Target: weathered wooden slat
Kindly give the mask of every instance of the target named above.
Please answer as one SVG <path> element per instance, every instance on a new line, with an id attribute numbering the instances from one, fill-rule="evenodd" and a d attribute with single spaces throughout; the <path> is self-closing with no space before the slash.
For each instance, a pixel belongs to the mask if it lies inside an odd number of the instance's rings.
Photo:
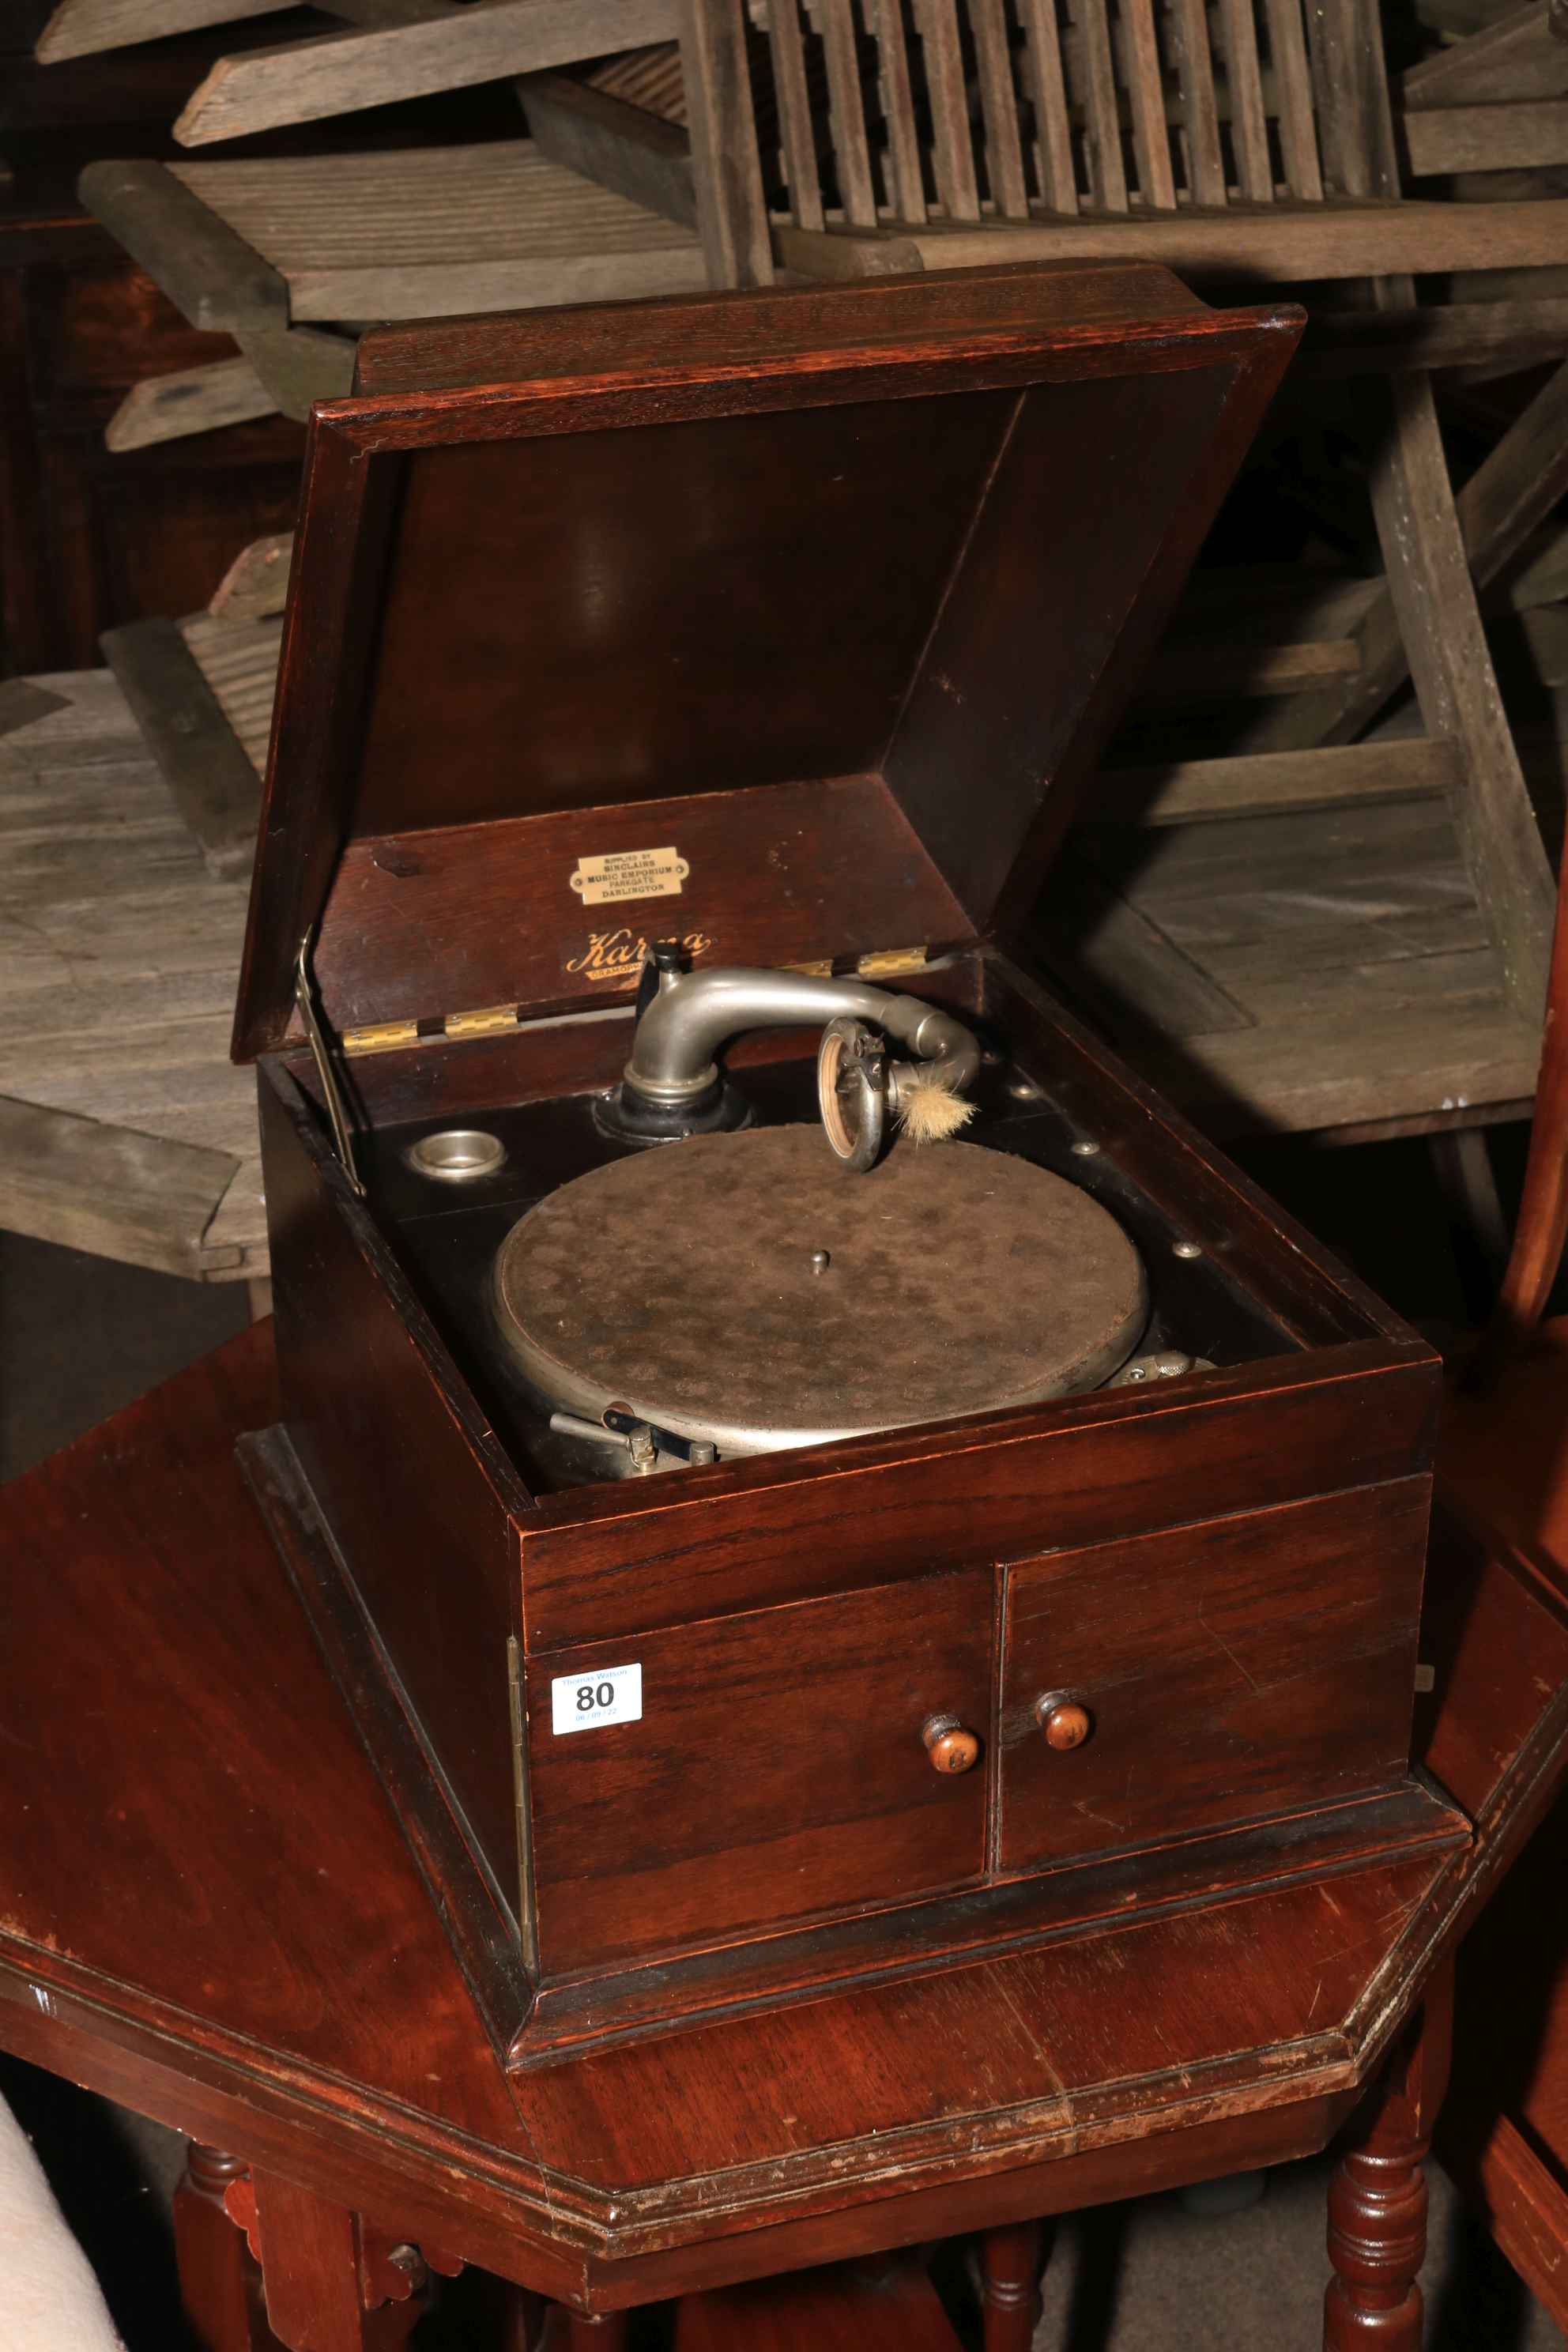
<path id="1" fill-rule="evenodd" d="M 1137 254 L 1211 282 L 1246 277 L 1284 282 L 1351 279 L 1394 270 L 1444 271 L 1490 266 L 1503 257 L 1527 265 L 1560 260 L 1568 238 L 1568 199 L 1529 203 L 1451 204 L 1345 204 L 1207 214 L 1187 211 L 1139 220 Z M 898 231 L 879 255 L 875 240 L 830 231 L 817 236 L 784 230 L 778 234 L 787 265 L 808 276 L 842 278 L 1042 258 L 1116 259 L 1130 250 L 1125 222 L 1081 215 L 1074 220 L 949 228 L 938 223 Z M 1479 343 L 1487 339 L 1484 320 L 1458 331 Z M 1373 329 L 1364 349 L 1375 350 L 1380 329 Z"/>
<path id="2" fill-rule="evenodd" d="M 1203 0 L 1173 0 L 1170 19 L 1176 53 L 1178 80 L 1184 105 L 1184 124 L 1190 195 L 1198 205 L 1224 206 L 1227 199 L 1226 177 L 1221 147 L 1206 8 Z"/>
<path id="3" fill-rule="evenodd" d="M 772 249 L 763 186 L 750 71 L 740 0 L 678 0 L 675 31 L 679 38 L 698 209 L 698 227 L 709 283 L 721 287 L 752 287 L 773 282 Z"/>
<path id="4" fill-rule="evenodd" d="M 1216 642 L 1213 637 L 1177 634 L 1156 653 L 1142 681 L 1140 699 L 1163 703 L 1240 697 L 1300 695 L 1322 688 L 1324 681 L 1351 678 L 1359 672 L 1361 656 L 1356 642 L 1349 637 L 1275 645 L 1249 643 L 1242 636 Z"/>
<path id="5" fill-rule="evenodd" d="M 1157 211 L 1173 211 L 1176 203 L 1163 79 L 1152 0 L 1123 0 L 1121 17 L 1124 74 L 1129 90 L 1140 194 L 1144 205 Z"/>
<path id="6" fill-rule="evenodd" d="M 275 414 L 279 404 L 244 355 L 143 380 L 125 394 L 105 430 L 105 446 L 119 453 Z"/>
<path id="7" fill-rule="evenodd" d="M 805 72 L 798 0 L 769 0 L 767 30 L 784 168 L 793 218 L 803 229 L 818 230 L 824 226 L 825 216 L 816 155 L 813 111 Z"/>
<path id="8" fill-rule="evenodd" d="M 58 0 L 37 42 L 35 53 L 39 62 L 47 64 L 255 16 L 280 13 L 295 4 L 295 0 Z"/>
<path id="9" fill-rule="evenodd" d="M 703 249 L 691 231 L 547 158 L 528 140 L 465 148 L 183 163 L 172 168 L 184 192 L 207 211 L 216 226 L 245 237 L 275 267 L 296 322 L 437 316 L 547 302 L 696 289 L 708 281 Z M 252 357 L 298 403 L 347 389 L 353 349 L 340 339 L 255 344 Z"/>
<path id="10" fill-rule="evenodd" d="M 238 53 L 216 62 L 174 125 L 176 139 L 188 147 L 548 68 L 678 37 L 680 29 L 675 0 L 480 0 L 480 5 L 447 11 L 431 19 L 327 35 L 319 38 Z"/>
<path id="11" fill-rule="evenodd" d="M 852 226 L 875 226 L 879 214 L 873 181 L 860 76 L 853 0 L 816 0 L 827 84 L 829 116 L 838 196 L 845 220 Z"/>
<path id="12" fill-rule="evenodd" d="M 927 94 L 931 117 L 933 172 L 939 194 L 950 222 L 979 222 L 980 209 L 970 131 L 966 83 L 955 0 L 913 0 L 914 18 L 921 37 Z"/>
<path id="13" fill-rule="evenodd" d="M 1472 475 L 1454 504 L 1464 559 L 1476 589 L 1488 587 L 1568 492 L 1568 363 L 1564 363 Z M 1344 742 L 1359 732 L 1396 691 L 1411 669 L 1404 622 L 1391 590 L 1386 586 L 1363 614 L 1356 633 L 1361 656 L 1357 676 L 1346 687 L 1307 700 L 1268 730 L 1267 748 L 1286 751 L 1316 743 Z"/>
<path id="14" fill-rule="evenodd" d="M 535 146 L 550 162 L 574 171 L 667 219 L 694 230 L 697 223 L 697 199 L 691 172 L 689 134 L 681 127 L 564 74 L 525 77 L 517 83 Z"/>
<path id="15" fill-rule="evenodd" d="M 1274 84 L 1277 95 L 1279 129 L 1287 189 L 1298 201 L 1315 202 L 1322 200 L 1323 185 L 1319 156 L 1310 71 L 1299 0 L 1265 0 Z"/>
<path id="16" fill-rule="evenodd" d="M 1479 365 L 1521 368 L 1568 354 L 1568 298 L 1543 297 L 1531 301 L 1468 301 L 1360 311 L 1317 308 L 1311 315 L 1294 367 L 1295 373 L 1334 377 L 1415 367 L 1441 368 Z"/>
<path id="17" fill-rule="evenodd" d="M 1008 31 L 1002 0 L 968 0 L 968 17 L 974 45 L 991 203 L 1003 218 L 1027 219 L 1029 207 L 1008 41 Z"/>
<path id="18" fill-rule="evenodd" d="M 204 1269 L 203 1243 L 208 1224 L 236 1174 L 237 1162 L 227 1154 L 93 1121 L 23 1101 L 0 1097 L 0 1227 L 158 1271 L 197 1276 Z"/>
<path id="19" fill-rule="evenodd" d="M 306 421 L 315 402 L 344 397 L 352 390 L 356 346 L 350 337 L 304 327 L 265 331 L 241 331 L 237 338 L 243 353 L 281 414 L 298 422 Z"/>
<path id="20" fill-rule="evenodd" d="M 1471 104 L 1523 98 L 1544 99 L 1568 94 L 1568 45 L 1552 39 L 1545 0 L 1527 0 L 1488 27 L 1420 62 L 1403 75 L 1400 87 L 1405 108 Z"/>
<path id="21" fill-rule="evenodd" d="M 277 614 L 284 609 L 293 547 L 293 532 L 271 534 L 248 544 L 234 561 L 209 601 L 208 613 L 233 627 Z"/>
<path id="22" fill-rule="evenodd" d="M 1068 58 L 1069 79 L 1085 120 L 1091 193 L 1095 205 L 1110 213 L 1124 213 L 1129 205 L 1120 112 L 1108 21 L 1103 8 L 1091 5 L 1081 18 L 1078 58 Z"/>
<path id="23" fill-rule="evenodd" d="M 222 881 L 247 877 L 253 857 L 260 800 L 258 773 L 174 622 L 153 618 L 105 631 L 100 642 L 128 703 L 163 772 L 177 809 L 197 842 L 209 872 Z"/>
<path id="24" fill-rule="evenodd" d="M 1373 800 L 1417 798 L 1452 792 L 1461 781 L 1453 745 L 1424 739 L 1283 753 L 1173 761 L 1162 765 L 1107 772 L 1098 779 L 1083 808 L 1082 822 L 1162 826 L 1254 815 L 1298 813 Z"/>
<path id="25" fill-rule="evenodd" d="M 1558 165 L 1568 161 L 1568 99 L 1515 100 L 1407 110 L 1403 120 L 1411 173 L 1417 176 Z"/>
<path id="26" fill-rule="evenodd" d="M 238 329 L 288 325 L 288 289 L 277 270 L 163 165 L 152 162 L 117 161 L 89 164 L 78 182 L 82 203 L 170 298 L 193 327 L 207 331 L 232 332 Z"/>
<path id="27" fill-rule="evenodd" d="M 1079 209 L 1078 186 L 1062 58 L 1062 47 L 1055 0 L 1019 0 L 1019 17 L 1025 38 L 1026 80 L 1036 116 L 1043 201 L 1050 209 L 1071 215 Z M 1203 22 L 1202 0 L 1179 0 L 1179 5 L 1194 12 Z"/>
<path id="28" fill-rule="evenodd" d="M 242 625 L 204 613 L 177 624 L 185 646 L 245 752 L 258 780 L 264 774 L 268 755 L 280 646 L 280 622 L 276 615 Z"/>
<path id="29" fill-rule="evenodd" d="M 1252 1017 L 1142 910 L 1121 894 L 1084 855 L 1071 851 L 1064 860 L 1052 892 L 1052 916 L 1036 929 L 1036 946 L 1047 967 L 1131 1044 L 1142 1037 L 1185 1038 L 1252 1026 Z"/>
<path id="30" fill-rule="evenodd" d="M 1244 198 L 1256 203 L 1272 203 L 1275 187 L 1251 0 L 1220 0 L 1220 15 L 1231 114 L 1231 132 L 1240 190 Z"/>
<path id="31" fill-rule="evenodd" d="M 881 100 L 888 137 L 888 158 L 893 204 L 900 220 L 924 221 L 927 212 L 920 137 L 916 121 L 901 0 L 873 0 L 869 20 L 876 37 Z"/>

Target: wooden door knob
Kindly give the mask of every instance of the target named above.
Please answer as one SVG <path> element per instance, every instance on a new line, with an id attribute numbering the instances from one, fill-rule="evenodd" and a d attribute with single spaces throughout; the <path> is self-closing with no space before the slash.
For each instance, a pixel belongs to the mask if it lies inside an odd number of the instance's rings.
<path id="1" fill-rule="evenodd" d="M 1042 1696 L 1036 1703 L 1035 1715 L 1049 1747 L 1059 1752 L 1069 1751 L 1085 1743 L 1092 1729 L 1092 1717 L 1082 1703 L 1064 1694 L 1052 1693 Z"/>
<path id="2" fill-rule="evenodd" d="M 980 1746 L 977 1737 L 952 1715 L 935 1715 L 927 1719 L 921 1733 L 933 1769 L 942 1774 L 965 1772 L 971 1769 L 978 1758 Z"/>

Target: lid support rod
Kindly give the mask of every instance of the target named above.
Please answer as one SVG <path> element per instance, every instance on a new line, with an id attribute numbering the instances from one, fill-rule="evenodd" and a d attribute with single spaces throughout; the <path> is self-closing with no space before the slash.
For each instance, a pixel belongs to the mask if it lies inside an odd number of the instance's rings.
<path id="1" fill-rule="evenodd" d="M 340 1160 L 354 1196 L 363 1199 L 366 1191 L 357 1171 L 352 1133 L 328 1035 L 317 1009 L 310 962 L 311 933 L 308 930 L 300 940 L 295 961 L 295 998 L 321 1083 Z"/>

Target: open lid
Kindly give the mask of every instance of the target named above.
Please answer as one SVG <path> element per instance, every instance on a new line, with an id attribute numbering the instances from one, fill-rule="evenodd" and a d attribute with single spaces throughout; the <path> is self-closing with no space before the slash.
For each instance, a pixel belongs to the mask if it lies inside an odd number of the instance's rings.
<path id="1" fill-rule="evenodd" d="M 444 322 L 366 338 L 355 397 L 317 407 L 311 422 L 234 1048 L 242 1058 L 283 1043 L 293 1016 L 292 964 L 308 934 L 322 1010 L 339 1033 L 509 1007 L 523 1014 L 601 1002 L 633 986 L 638 940 L 683 936 L 697 962 L 817 963 L 975 940 L 1030 902 L 1069 813 L 1297 341 L 1297 310 L 1214 311 L 1154 265 L 1061 264 Z"/>

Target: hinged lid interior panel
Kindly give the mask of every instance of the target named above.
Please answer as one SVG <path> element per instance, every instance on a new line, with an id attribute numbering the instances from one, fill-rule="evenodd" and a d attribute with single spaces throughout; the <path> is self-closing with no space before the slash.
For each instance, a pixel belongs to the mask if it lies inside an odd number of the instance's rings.
<path id="1" fill-rule="evenodd" d="M 323 1009 L 339 1030 L 504 1004 L 545 1010 L 625 990 L 628 960 L 605 951 L 619 934 L 686 937 L 698 961 L 842 961 L 901 945 L 944 946 L 982 936 L 1037 886 L 1068 804 L 1189 563 L 1296 339 L 1296 313 L 1211 312 L 1161 270 L 1115 270 L 1098 320 L 1079 274 L 1051 268 L 970 274 L 971 299 L 911 284 L 879 341 L 779 347 L 788 294 L 671 304 L 668 365 L 649 366 L 659 306 L 637 306 L 636 367 L 583 376 L 544 359 L 531 324 L 532 383 L 333 403 L 313 421 L 236 1045 L 249 1053 L 282 1040 L 292 955 L 310 928 Z M 683 361 L 691 313 L 725 326 L 726 362 Z M 767 354 L 747 362 L 751 321 Z"/>

